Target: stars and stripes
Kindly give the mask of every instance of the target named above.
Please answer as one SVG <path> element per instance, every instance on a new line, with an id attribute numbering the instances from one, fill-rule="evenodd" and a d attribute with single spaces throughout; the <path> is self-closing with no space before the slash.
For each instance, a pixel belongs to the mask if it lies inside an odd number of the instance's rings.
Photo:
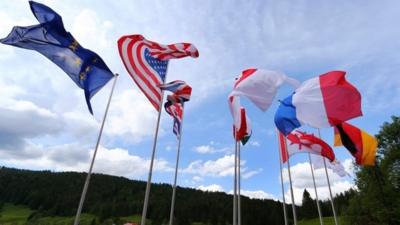
<path id="1" fill-rule="evenodd" d="M 118 41 L 118 45 L 120 56 L 128 72 L 138 86 L 156 109 L 158 111 L 160 110 L 160 106 L 162 99 L 162 91 L 159 87 L 164 84 L 168 65 L 168 60 L 174 58 L 181 58 L 186 56 L 197 57 L 199 54 L 194 45 L 187 43 L 182 43 L 167 45 L 163 45 L 147 40 L 141 35 L 130 35 L 121 37 Z"/>

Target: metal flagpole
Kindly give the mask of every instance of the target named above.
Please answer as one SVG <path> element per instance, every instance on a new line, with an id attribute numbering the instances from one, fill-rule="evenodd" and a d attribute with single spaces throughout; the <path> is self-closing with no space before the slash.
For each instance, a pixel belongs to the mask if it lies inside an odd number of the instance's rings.
<path id="1" fill-rule="evenodd" d="M 292 183 L 290 167 L 290 160 L 287 150 L 286 152 L 287 156 L 288 170 L 289 179 L 291 195 L 292 203 L 292 209 L 293 213 L 294 225 L 297 225 L 297 217 L 296 213 L 294 197 Z M 286 149 L 288 148 L 287 146 L 286 137 L 284 140 L 286 148 Z"/>
<path id="2" fill-rule="evenodd" d="M 80 218 L 87 191 L 88 189 L 91 176 L 93 167 L 97 153 L 101 138 L 105 122 L 108 112 L 110 104 L 118 77 L 118 74 L 115 74 L 115 76 L 111 91 L 109 97 L 107 105 L 105 111 L 100 129 L 97 140 L 94 153 L 92 157 L 91 163 L 89 169 L 88 174 L 87 174 L 84 186 L 81 196 L 78 208 L 76 214 L 74 222 L 74 225 L 78 225 L 80 221 Z"/>
<path id="3" fill-rule="evenodd" d="M 327 168 L 325 158 L 323 157 L 324 166 L 327 180 L 330 196 L 330 200 L 333 213 L 334 217 L 335 225 L 339 225 L 337 218 L 336 211 L 334 206 L 334 202 L 332 193 L 331 188 L 330 181 Z M 318 134 L 319 138 L 321 138 L 320 129 L 318 129 Z"/>
<path id="4" fill-rule="evenodd" d="M 155 131 L 153 144 L 152 153 L 150 164 L 149 173 L 147 182 L 146 187 L 145 196 L 143 208 L 141 221 L 141 225 L 145 225 L 146 221 L 147 211 L 148 206 L 151 183 L 153 167 L 157 142 L 159 128 L 161 115 L 163 103 L 164 96 L 164 92 L 165 91 L 161 90 L 161 99 L 159 107 L 159 112 Z M 167 76 L 168 69 L 168 65 L 167 63 L 167 67 L 164 80 L 166 80 Z"/>
<path id="5" fill-rule="evenodd" d="M 331 189 L 330 180 L 328 174 L 328 172 L 325 159 L 324 157 L 323 159 L 325 170 L 327 180 L 329 189 L 330 197 L 332 210 L 334 215 L 335 225 L 339 225 L 337 218 L 336 211 L 334 206 L 334 202 Z"/>
<path id="6" fill-rule="evenodd" d="M 239 141 L 238 148 L 238 181 L 238 214 L 238 225 L 241 225 L 241 154 L 240 143 Z"/>
<path id="7" fill-rule="evenodd" d="M 287 216 L 286 205 L 284 191 L 283 177 L 282 170 L 282 152 L 280 148 L 279 134 L 277 130 L 278 138 L 278 142 L 279 160 L 280 170 L 281 186 L 282 191 L 283 205 L 284 219 L 285 225 L 288 225 Z"/>
<path id="8" fill-rule="evenodd" d="M 182 135 L 183 122 L 184 110 L 182 112 L 182 119 L 179 134 L 179 138 L 177 152 L 176 164 L 174 181 L 173 188 L 172 198 L 171 203 L 171 207 L 170 216 L 169 225 L 172 225 L 173 223 L 174 209 L 175 205 L 176 189 L 177 179 L 179 163 L 180 155 L 180 151 Z"/>
<path id="9" fill-rule="evenodd" d="M 320 207 L 318 195 L 316 185 L 314 173 L 311 157 L 310 153 L 308 153 L 309 160 L 310 166 L 313 182 L 314 188 L 316 199 L 317 206 L 320 222 L 321 225 L 324 225 L 321 209 Z"/>
<path id="10" fill-rule="evenodd" d="M 233 202 L 234 206 L 233 207 L 233 225 L 237 225 L 237 156 L 238 144 L 238 140 L 237 142 L 235 137 L 235 147 L 234 164 L 234 197 Z"/>

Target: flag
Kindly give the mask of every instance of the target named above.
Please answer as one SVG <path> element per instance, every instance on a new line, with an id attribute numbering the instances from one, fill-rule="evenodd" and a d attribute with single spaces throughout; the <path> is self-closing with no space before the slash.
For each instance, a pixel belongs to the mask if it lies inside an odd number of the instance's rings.
<path id="1" fill-rule="evenodd" d="M 277 127 L 282 133 L 286 135 L 296 128 L 301 126 L 301 124 L 306 124 L 318 128 L 334 126 L 348 120 L 362 115 L 361 108 L 361 96 L 357 89 L 345 80 L 345 72 L 341 71 L 331 71 L 318 77 L 310 79 L 304 82 L 293 94 L 282 101 L 275 115 L 275 123 Z"/>
<path id="2" fill-rule="evenodd" d="M 297 87 L 301 84 L 296 80 L 288 77 L 280 72 L 264 70 L 251 68 L 246 70 L 242 71 L 241 76 L 237 80 L 234 85 L 234 87 L 230 95 L 237 96 L 245 96 L 251 100 L 255 105 L 263 111 L 267 110 L 271 104 L 274 98 L 279 87 L 285 82 L 290 84 L 295 87 Z"/>
<path id="3" fill-rule="evenodd" d="M 93 114 L 92 108 L 89 100 L 114 76 L 113 74 L 104 62 L 97 54 L 90 50 L 83 48 L 70 33 L 65 30 L 61 16 L 45 5 L 31 1 L 29 3 L 32 12 L 40 24 L 25 27 L 15 26 L 7 37 L 0 40 L 1 43 L 26 49 L 35 50 L 50 60 L 63 70 L 80 88 L 84 89 L 84 92 L 89 111 Z"/>
<path id="4" fill-rule="evenodd" d="M 375 137 L 360 129 L 348 123 L 343 123 L 338 125 L 334 129 L 335 138 L 334 146 L 343 146 L 355 157 L 357 165 L 367 165 L 371 166 L 375 165 L 375 160 L 378 143 Z"/>
<path id="5" fill-rule="evenodd" d="M 161 90 L 167 90 L 173 92 L 173 95 L 169 95 L 167 96 L 167 100 L 173 102 L 173 103 L 178 102 L 185 102 L 190 100 L 191 92 L 192 92 L 192 88 L 187 84 L 184 81 L 178 80 L 174 81 L 173 81 L 166 84 L 163 84 L 159 86 Z"/>
<path id="6" fill-rule="evenodd" d="M 181 134 L 181 126 L 183 114 L 184 106 L 184 102 L 188 101 L 190 100 L 192 88 L 185 82 L 180 80 L 176 80 L 169 83 L 160 85 L 160 90 L 167 90 L 173 93 L 172 95 L 168 95 L 166 103 L 165 102 L 164 107 L 167 113 L 172 116 L 174 120 L 173 125 L 173 133 L 179 138 Z"/>
<path id="7" fill-rule="evenodd" d="M 183 103 L 176 103 L 167 102 L 164 106 L 167 113 L 173 117 L 173 133 L 178 137 L 176 138 L 180 138 L 181 134 L 181 127 L 183 114 L 184 106 L 183 108 Z"/>
<path id="8" fill-rule="evenodd" d="M 195 58 L 199 56 L 198 50 L 196 49 L 194 45 L 187 43 L 182 43 L 167 45 L 163 45 L 147 40 L 141 35 L 128 35 L 121 37 L 118 41 L 118 47 L 121 58 L 129 74 L 154 107 L 159 111 L 162 98 L 162 92 L 159 87 L 164 84 L 167 70 L 168 60 L 174 58 L 180 58 L 190 56 Z"/>
<path id="9" fill-rule="evenodd" d="M 341 177 L 350 176 L 346 171 L 343 165 L 339 160 L 335 158 L 335 160 L 331 162 L 329 161 L 325 161 L 327 168 L 331 169 L 331 170 L 339 176 Z M 322 156 L 314 155 L 315 154 L 311 155 L 312 160 L 313 168 L 316 169 L 324 168 L 324 164 Z"/>
<path id="10" fill-rule="evenodd" d="M 331 147 L 326 143 L 322 140 L 316 137 L 312 134 L 308 134 L 304 132 L 297 130 L 292 131 L 294 132 L 289 133 L 286 137 L 281 133 L 279 131 L 279 141 L 282 158 L 282 162 L 285 163 L 291 155 L 298 153 L 309 153 L 319 155 L 325 157 L 331 161 L 335 161 L 335 155 Z"/>
<path id="11" fill-rule="evenodd" d="M 233 118 L 234 123 L 233 124 L 233 134 L 236 141 L 241 141 L 244 146 L 250 138 L 252 132 L 250 119 L 248 118 L 246 114 L 246 110 L 240 105 L 240 98 L 237 96 L 229 96 L 228 100 L 228 104 Z"/>

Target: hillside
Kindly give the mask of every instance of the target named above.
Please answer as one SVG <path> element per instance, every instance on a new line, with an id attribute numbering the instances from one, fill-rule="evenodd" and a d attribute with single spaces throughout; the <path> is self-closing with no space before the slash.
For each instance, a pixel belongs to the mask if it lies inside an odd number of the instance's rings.
<path id="1" fill-rule="evenodd" d="M 52 216 L 62 216 L 69 217 L 75 214 L 86 173 L 68 172 L 32 171 L 0 167 L 0 201 L 20 205 L 24 205 L 36 212 L 30 214 L 31 219 Z M 97 217 L 100 223 L 108 218 L 117 221 L 122 217 L 141 214 L 145 186 L 145 182 L 130 180 L 125 178 L 99 174 L 93 174 L 90 187 L 84 207 L 83 212 Z M 205 192 L 189 188 L 182 188 L 178 187 L 176 203 L 176 224 L 188 225 L 194 222 L 201 222 L 205 224 L 229 224 L 232 218 L 232 196 L 225 193 L 211 192 Z M 251 199 L 242 196 L 243 216 L 243 224 L 255 225 L 260 224 L 283 224 L 282 205 L 279 201 Z M 167 184 L 153 184 L 148 214 L 149 219 L 155 224 L 161 224 L 168 220 L 172 187 Z"/>

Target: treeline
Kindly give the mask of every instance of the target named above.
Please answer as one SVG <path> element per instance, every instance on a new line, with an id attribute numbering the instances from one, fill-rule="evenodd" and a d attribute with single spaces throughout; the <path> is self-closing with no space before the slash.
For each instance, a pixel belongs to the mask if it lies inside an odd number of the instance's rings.
<path id="1" fill-rule="evenodd" d="M 86 173 L 67 172 L 32 171 L 0 167 L 0 202 L 6 202 L 25 205 L 36 211 L 30 218 L 34 218 L 38 216 L 71 216 L 75 215 Z M 83 211 L 98 216 L 100 222 L 106 219 L 128 216 L 135 214 L 141 214 L 145 187 L 145 182 L 135 181 L 120 177 L 98 174 L 93 174 L 90 187 L 85 203 Z M 232 223 L 232 196 L 225 193 L 215 192 L 205 192 L 189 188 L 182 188 L 178 187 L 177 191 L 175 224 L 187 225 L 197 221 L 206 224 L 224 225 Z M 279 201 L 250 199 L 242 196 L 243 223 L 248 225 L 283 224 L 283 216 L 282 205 Z M 165 223 L 169 217 L 170 203 L 172 187 L 166 184 L 153 184 L 148 212 L 148 216 L 153 225 Z"/>

